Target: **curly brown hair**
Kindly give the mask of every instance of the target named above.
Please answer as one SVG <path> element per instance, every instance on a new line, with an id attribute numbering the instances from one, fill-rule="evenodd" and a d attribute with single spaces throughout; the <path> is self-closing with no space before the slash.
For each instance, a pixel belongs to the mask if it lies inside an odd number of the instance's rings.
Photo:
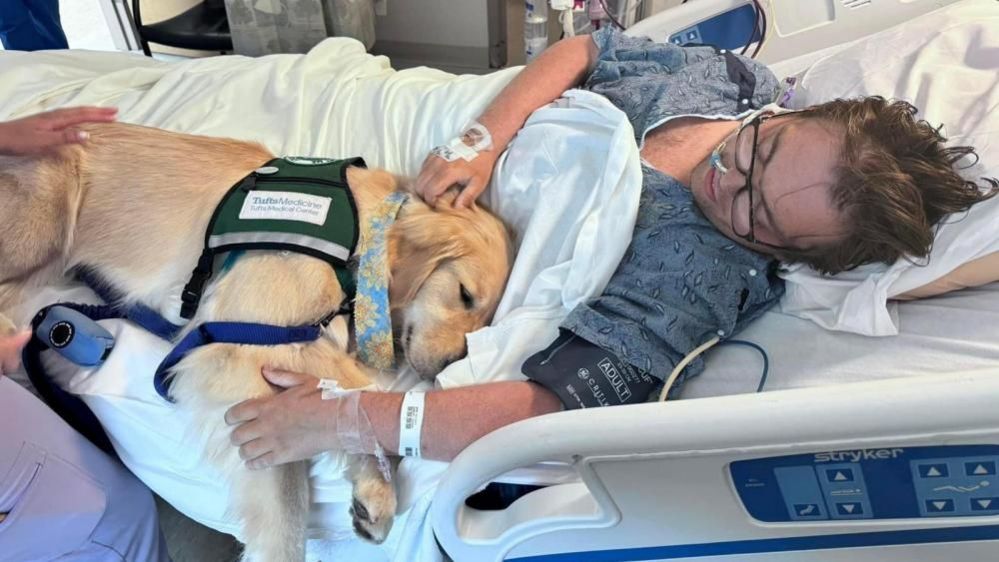
<path id="1" fill-rule="evenodd" d="M 999 182 L 994 178 L 983 178 L 984 186 L 964 178 L 954 169 L 958 162 L 968 157 L 978 158 L 970 146 L 944 146 L 946 139 L 928 121 L 916 119 L 917 109 L 908 102 L 873 96 L 854 99 L 839 99 L 808 108 L 802 112 L 800 118 L 821 120 L 844 132 L 844 137 L 836 181 L 831 190 L 833 201 L 846 217 L 848 235 L 834 244 L 803 251 L 781 251 L 781 258 L 788 261 L 803 262 L 825 273 L 836 273 L 869 263 L 891 263 L 903 257 L 920 258 L 927 256 L 932 248 L 936 224 L 947 215 L 965 210 L 997 193 Z"/>

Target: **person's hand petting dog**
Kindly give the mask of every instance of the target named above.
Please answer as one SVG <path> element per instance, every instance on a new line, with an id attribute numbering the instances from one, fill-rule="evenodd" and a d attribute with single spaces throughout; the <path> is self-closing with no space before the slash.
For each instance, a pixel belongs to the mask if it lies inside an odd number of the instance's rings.
<path id="1" fill-rule="evenodd" d="M 437 207 L 441 195 L 449 189 L 456 186 L 460 187 L 460 192 L 453 205 L 458 208 L 466 208 L 472 206 L 477 198 L 488 186 L 497 157 L 495 151 L 484 151 L 471 161 L 460 159 L 448 161 L 434 154 L 428 155 L 414 184 L 414 189 L 421 198 L 432 206 Z"/>
<path id="2" fill-rule="evenodd" d="M 75 126 L 87 123 L 101 123 L 115 121 L 117 113 L 117 108 L 87 107 L 73 107 L 41 113 L 15 120 L 0 123 L 0 155 L 25 156 L 40 154 L 68 144 L 78 144 L 86 142 L 90 136 Z"/>
<path id="3" fill-rule="evenodd" d="M 367 417 L 361 408 L 359 391 L 348 392 L 339 397 L 324 400 L 318 384 L 320 379 L 306 374 L 264 369 L 263 374 L 267 381 L 281 390 L 275 396 L 245 401 L 230 408 L 225 415 L 226 423 L 235 426 L 230 437 L 232 444 L 239 447 L 239 455 L 250 469 L 259 469 L 310 458 L 323 452 L 334 450 L 357 454 L 371 453 L 376 447 L 375 436 Z"/>

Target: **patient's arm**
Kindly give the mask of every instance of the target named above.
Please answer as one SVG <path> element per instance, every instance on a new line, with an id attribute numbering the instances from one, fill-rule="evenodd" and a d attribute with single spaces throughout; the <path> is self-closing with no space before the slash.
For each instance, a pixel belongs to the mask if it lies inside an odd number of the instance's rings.
<path id="1" fill-rule="evenodd" d="M 427 392 L 421 443 L 422 457 L 449 461 L 474 441 L 499 428 L 527 418 L 559 411 L 563 408 L 557 396 L 540 385 L 525 381 L 506 381 Z M 403 393 L 363 393 L 362 406 L 368 414 L 378 442 L 389 452 L 398 453 L 399 417 Z"/>
<path id="2" fill-rule="evenodd" d="M 478 157 L 470 161 L 460 159 L 450 162 L 432 155 L 426 160 L 414 185 L 415 191 L 432 204 L 439 195 L 455 184 L 464 188 L 456 203 L 459 207 L 471 204 L 487 185 L 496 160 L 533 111 L 561 96 L 565 91 L 581 84 L 593 69 L 598 55 L 597 47 L 589 36 L 579 36 L 560 41 L 546 50 L 501 91 L 478 119 L 490 132 L 494 148 L 480 153 Z"/>
<path id="3" fill-rule="evenodd" d="M 322 400 L 316 377 L 298 373 L 265 371 L 265 376 L 270 383 L 287 388 L 276 395 L 244 401 L 229 409 L 224 416 L 228 424 L 236 426 L 231 434 L 231 442 L 240 448 L 240 455 L 251 468 L 261 468 L 309 458 L 324 450 L 345 450 L 352 453 L 375 453 L 375 441 L 391 454 L 398 452 L 399 420 L 403 393 L 363 392 L 358 413 L 353 397 Z M 496 429 L 523 419 L 561 410 L 561 403 L 554 393 L 534 383 L 523 381 L 509 381 L 427 392 L 421 444 L 423 457 L 449 461 L 472 442 Z"/>

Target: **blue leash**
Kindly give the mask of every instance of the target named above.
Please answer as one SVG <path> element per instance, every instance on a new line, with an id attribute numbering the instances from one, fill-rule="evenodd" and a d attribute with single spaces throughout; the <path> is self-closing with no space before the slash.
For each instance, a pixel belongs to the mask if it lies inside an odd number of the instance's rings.
<path id="1" fill-rule="evenodd" d="M 351 311 L 348 303 L 314 324 L 287 327 L 245 322 L 207 322 L 190 331 L 170 352 L 158 367 L 154 376 L 154 386 L 158 394 L 168 401 L 173 401 L 169 396 L 170 377 L 168 372 L 189 353 L 200 346 L 217 343 L 270 346 L 316 341 L 320 337 L 322 327 L 326 326 L 336 315 Z M 173 341 L 183 327 L 170 322 L 147 306 L 137 303 L 124 307 L 120 296 L 91 270 L 80 268 L 75 275 L 108 304 L 98 307 L 90 307 L 86 305 L 73 305 L 92 319 L 125 318 L 164 340 Z M 237 251 L 230 254 L 223 265 L 222 271 L 228 270 L 243 252 Z"/>
<path id="2" fill-rule="evenodd" d="M 91 270 L 86 268 L 78 268 L 75 274 L 76 278 L 87 286 L 102 300 L 107 304 L 100 307 L 101 314 L 107 314 L 101 318 L 90 317 L 95 320 L 99 319 L 118 318 L 127 319 L 164 340 L 172 341 L 183 327 L 172 323 L 150 308 L 140 303 L 135 303 L 126 307 L 122 305 L 123 298 Z M 85 314 L 90 315 L 86 311 L 80 310 Z"/>
<path id="3" fill-rule="evenodd" d="M 169 395 L 170 370 L 189 353 L 200 346 L 216 343 L 252 345 L 280 345 L 315 341 L 320 337 L 322 327 L 336 314 L 316 324 L 291 327 L 284 327 L 262 324 L 238 322 L 208 322 L 191 331 L 176 345 L 158 367 L 154 377 L 154 385 L 158 394 L 167 400 L 174 402 Z"/>
<path id="4" fill-rule="evenodd" d="M 51 347 L 37 336 L 37 330 L 53 307 L 63 307 L 79 312 L 94 322 L 109 319 L 127 319 L 163 339 L 170 341 L 181 328 L 173 324 L 148 307 L 138 304 L 127 307 L 122 305 L 123 300 L 91 270 L 80 268 L 75 273 L 76 277 L 90 288 L 106 304 L 98 305 L 60 302 L 43 308 L 32 320 L 32 338 L 22 352 L 22 364 L 33 385 L 45 402 L 65 421 L 86 437 L 99 448 L 112 456 L 117 456 L 110 441 L 99 420 L 82 400 L 55 383 L 45 369 L 40 355 Z"/>

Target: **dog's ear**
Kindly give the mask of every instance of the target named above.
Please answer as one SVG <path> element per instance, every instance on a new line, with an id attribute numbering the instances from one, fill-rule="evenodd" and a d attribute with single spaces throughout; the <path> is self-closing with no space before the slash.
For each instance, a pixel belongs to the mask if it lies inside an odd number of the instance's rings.
<path id="1" fill-rule="evenodd" d="M 457 187 L 451 187 L 438 197 L 438 207 L 453 208 L 460 191 Z"/>
<path id="2" fill-rule="evenodd" d="M 464 237 L 460 231 L 461 226 L 449 213 L 436 212 L 421 202 L 412 202 L 407 204 L 401 217 L 393 224 L 389 239 L 390 279 L 390 307 L 399 308 L 411 302 L 428 277 L 445 261 L 459 257 L 462 253 Z"/>
<path id="3" fill-rule="evenodd" d="M 438 196 L 436 208 L 453 208 L 455 202 L 461 190 L 458 186 L 452 186 Z M 415 191 L 415 181 L 402 181 L 399 185 L 400 190 L 410 194 L 414 198 L 424 202 L 421 195 Z"/>

